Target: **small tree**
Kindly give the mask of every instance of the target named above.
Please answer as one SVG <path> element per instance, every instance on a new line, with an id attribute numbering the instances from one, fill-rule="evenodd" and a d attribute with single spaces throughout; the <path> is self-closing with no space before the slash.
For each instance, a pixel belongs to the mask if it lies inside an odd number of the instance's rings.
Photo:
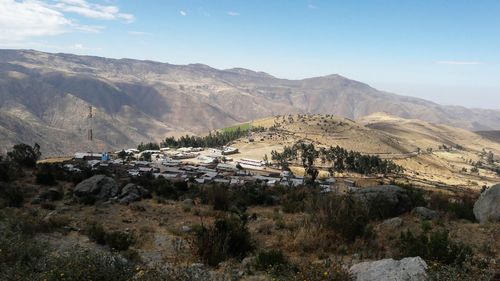
<path id="1" fill-rule="evenodd" d="M 121 159 L 125 160 L 128 155 L 127 154 L 124 150 L 121 150 L 118 154 L 117 156 Z"/>
<path id="2" fill-rule="evenodd" d="M 494 162 L 494 155 L 490 150 L 487 154 L 487 161 L 489 164 L 493 164 Z"/>
<path id="3" fill-rule="evenodd" d="M 7 153 L 8 158 L 19 165 L 28 168 L 32 168 L 36 167 L 36 161 L 41 157 L 40 147 L 37 143 L 32 147 L 26 144 L 22 143 L 21 144 L 17 144 L 13 146 L 13 150 Z"/>

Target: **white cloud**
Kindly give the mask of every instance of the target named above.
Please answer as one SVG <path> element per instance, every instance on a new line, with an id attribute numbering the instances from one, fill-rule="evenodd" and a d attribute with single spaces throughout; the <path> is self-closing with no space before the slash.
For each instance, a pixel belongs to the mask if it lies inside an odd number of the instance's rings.
<path id="1" fill-rule="evenodd" d="M 50 6 L 54 7 L 53 8 L 63 12 L 70 13 L 75 13 L 85 17 L 104 20 L 121 20 L 128 23 L 133 22 L 135 19 L 134 15 L 120 12 L 120 10 L 117 6 L 107 5 L 103 5 L 91 3 L 85 0 L 60 0 L 56 3 Z"/>
<path id="2" fill-rule="evenodd" d="M 233 11 L 229 11 L 228 13 L 227 11 L 227 15 L 232 16 L 240 16 L 240 13 L 238 12 Z"/>
<path id="3" fill-rule="evenodd" d="M 39 1 L 24 1 L 20 2 L 12 0 L 0 0 L 0 6 L 2 7 L 0 10 L 0 40 L 16 41 L 35 36 L 49 36 L 61 34 L 69 31 L 68 27 L 71 25 L 71 21 L 65 17 L 62 13 L 48 7 Z"/>
<path id="4" fill-rule="evenodd" d="M 483 64 L 482 62 L 474 61 L 438 61 L 435 63 L 439 64 L 454 65 L 479 65 Z"/>
<path id="5" fill-rule="evenodd" d="M 99 33 L 106 27 L 102 26 L 98 26 L 92 25 L 93 26 L 85 25 L 81 25 L 73 23 L 70 25 L 75 29 L 79 31 L 90 33 Z"/>
<path id="6" fill-rule="evenodd" d="M 307 8 L 308 7 L 310 9 L 317 9 L 317 6 L 312 4 L 308 4 Z"/>
<path id="7" fill-rule="evenodd" d="M 183 10 L 180 10 L 179 12 L 181 16 L 187 16 L 187 12 Z"/>
<path id="8" fill-rule="evenodd" d="M 104 26 L 96 25 L 83 25 L 72 19 L 67 17 L 66 13 L 75 13 L 85 17 L 104 20 L 119 20 L 128 23 L 132 22 L 135 18 L 132 14 L 122 13 L 117 6 L 95 4 L 91 3 L 86 0 L 59 0 L 50 2 L 38 0 L 0 0 L 0 41 L 21 41 L 33 37 L 53 36 L 68 32 L 76 31 L 92 33 L 97 33 L 104 29 Z"/>
<path id="9" fill-rule="evenodd" d="M 128 31 L 128 34 L 136 36 L 147 36 L 152 35 L 152 34 L 148 32 L 136 31 Z"/>
<path id="10" fill-rule="evenodd" d="M 58 48 L 65 49 L 78 51 L 87 50 L 103 50 L 100 48 L 96 48 L 88 47 L 81 43 L 76 43 L 71 46 L 67 47 L 63 46 Z"/>

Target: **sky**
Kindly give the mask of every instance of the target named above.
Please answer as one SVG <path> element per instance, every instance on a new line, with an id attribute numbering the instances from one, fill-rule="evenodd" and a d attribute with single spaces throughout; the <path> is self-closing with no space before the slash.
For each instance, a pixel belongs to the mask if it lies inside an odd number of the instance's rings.
<path id="1" fill-rule="evenodd" d="M 337 74 L 366 83 L 380 90 L 428 99 L 443 104 L 485 108 L 500 109 L 500 1 L 466 0 L 365 0 L 336 1 L 303 0 L 101 0 L 0 0 L 0 49 L 34 49 L 43 51 L 71 53 L 118 58 L 146 59 L 177 64 L 202 63 L 221 69 L 240 67 L 266 72 L 280 78 L 297 79 L 333 74 Z"/>

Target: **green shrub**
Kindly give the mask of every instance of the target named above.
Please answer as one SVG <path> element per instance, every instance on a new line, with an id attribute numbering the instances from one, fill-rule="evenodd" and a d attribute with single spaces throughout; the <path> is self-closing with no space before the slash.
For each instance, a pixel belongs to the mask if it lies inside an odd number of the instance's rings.
<path id="1" fill-rule="evenodd" d="M 249 251 L 253 250 L 253 244 L 250 233 L 247 228 L 246 221 L 234 216 L 233 216 L 216 220 L 213 225 L 206 227 L 203 226 L 196 231 L 196 236 L 194 241 L 195 249 L 197 253 L 203 262 L 211 266 L 216 266 L 221 262 L 230 258 L 243 259 Z"/>
<path id="2" fill-rule="evenodd" d="M 408 257 L 420 256 L 424 259 L 445 264 L 461 264 L 472 256 L 472 249 L 463 243 L 459 242 L 455 242 L 449 239 L 449 233 L 445 230 L 432 232 L 432 233 L 423 232 L 419 235 L 414 235 L 409 229 L 405 232 L 402 232 L 400 236 L 400 250 L 403 256 Z"/>
<path id="3" fill-rule="evenodd" d="M 38 170 L 36 174 L 36 183 L 39 184 L 47 186 L 52 186 L 56 184 L 57 183 L 55 177 L 51 171 L 47 168 L 42 168 Z"/>
<path id="4" fill-rule="evenodd" d="M 16 163 L 4 159 L 0 159 L 0 182 L 11 182 L 15 180 L 23 175 L 23 172 L 21 168 Z"/>
<path id="5" fill-rule="evenodd" d="M 38 213 L 37 211 L 33 211 L 33 212 L 26 214 L 14 212 L 7 212 L 6 215 L 7 217 L 4 222 L 11 231 L 22 234 L 22 235 L 31 236 L 37 233 L 46 233 L 56 231 L 69 224 L 70 218 L 64 215 L 58 215 L 54 214 L 50 216 L 46 217 L 43 212 Z"/>
<path id="6" fill-rule="evenodd" d="M 91 222 L 85 231 L 90 240 L 98 244 L 103 245 L 107 245 L 113 250 L 120 251 L 124 251 L 128 249 L 135 241 L 134 237 L 130 233 L 120 231 L 106 232 L 104 228 L 101 224 L 95 222 Z"/>
<path id="7" fill-rule="evenodd" d="M 124 251 L 128 249 L 134 242 L 135 241 L 134 237 L 130 234 L 125 232 L 119 231 L 112 231 L 114 232 L 107 233 L 105 236 L 105 240 L 107 245 L 112 249 L 118 251 Z"/>
<path id="8" fill-rule="evenodd" d="M 230 193 L 227 187 L 219 185 L 213 185 L 209 187 L 208 186 L 207 192 L 208 202 L 212 205 L 214 210 L 227 211 L 229 210 L 231 203 Z"/>
<path id="9" fill-rule="evenodd" d="M 106 232 L 101 224 L 95 222 L 91 222 L 93 223 L 90 223 L 86 230 L 86 233 L 90 240 L 98 244 L 102 245 L 106 244 Z"/>
<path id="10" fill-rule="evenodd" d="M 312 215 L 313 221 L 321 228 L 326 228 L 335 232 L 348 242 L 353 242 L 358 237 L 362 236 L 370 219 L 370 215 L 367 207 L 363 204 L 355 200 L 349 196 L 331 195 L 324 195 L 313 198 L 315 199 L 309 203 L 309 211 Z"/>
<path id="11" fill-rule="evenodd" d="M 22 191 L 18 186 L 6 183 L 0 183 L 0 199 L 3 199 L 5 205 L 9 206 L 10 207 L 22 207 L 24 203 L 24 195 Z"/>
<path id="12" fill-rule="evenodd" d="M 0 235 L 0 265 L 9 266 L 19 265 L 23 265 L 27 266 L 35 262 L 37 258 L 43 255 L 46 249 L 46 245 L 42 243 L 36 241 L 30 237 L 21 233 L 18 233 L 10 231 L 2 231 Z"/>
<path id="13" fill-rule="evenodd" d="M 477 198 L 469 196 L 464 196 L 457 198 L 453 198 L 454 200 L 450 202 L 450 197 L 446 195 L 438 193 L 435 193 L 431 195 L 429 202 L 430 208 L 442 211 L 447 213 L 458 219 L 466 219 L 473 222 L 475 221 L 475 217 L 473 211 L 473 207 L 475 202 Z"/>
<path id="14" fill-rule="evenodd" d="M 154 189 L 157 195 L 168 199 L 176 199 L 177 195 L 173 186 L 170 182 L 162 178 L 161 179 L 154 182 Z"/>
<path id="15" fill-rule="evenodd" d="M 287 259 L 281 250 L 271 250 L 267 251 L 261 251 L 257 254 L 255 262 L 255 266 L 257 270 L 267 271 L 271 271 L 277 273 L 282 272 L 288 269 L 290 265 Z"/>

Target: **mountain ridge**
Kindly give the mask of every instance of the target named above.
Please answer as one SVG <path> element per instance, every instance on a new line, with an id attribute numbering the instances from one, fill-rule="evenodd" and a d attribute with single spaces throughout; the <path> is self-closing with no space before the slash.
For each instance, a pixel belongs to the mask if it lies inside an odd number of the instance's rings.
<path id="1" fill-rule="evenodd" d="M 36 136 L 36 132 L 60 130 L 72 141 L 85 140 L 86 132 L 86 111 L 89 105 L 96 109 L 94 129 L 99 149 L 110 150 L 134 145 L 142 141 L 158 141 L 168 135 L 200 134 L 235 123 L 281 114 L 309 113 L 337 115 L 353 119 L 358 119 L 375 112 L 383 111 L 405 118 L 412 118 L 464 128 L 470 130 L 500 130 L 500 111 L 483 109 L 470 109 L 459 106 L 444 106 L 418 98 L 398 95 L 378 90 L 364 83 L 348 79 L 338 74 L 294 80 L 277 78 L 267 73 L 240 68 L 222 70 L 199 64 L 177 65 L 146 60 L 116 59 L 60 53 L 56 54 L 29 50 L 0 50 L 0 110 L 0 132 L 7 137 L 0 139 L 1 146 L 8 146 L 17 142 L 33 142 L 46 137 L 46 144 L 51 142 L 50 134 Z M 49 145 L 45 153 L 69 153 L 77 149 L 90 149 L 84 145 L 70 144 L 60 140 L 52 140 L 59 145 Z M 20 131 L 22 127 L 31 128 L 32 136 L 28 138 Z M 24 120 L 19 112 L 24 112 L 33 118 Z"/>

